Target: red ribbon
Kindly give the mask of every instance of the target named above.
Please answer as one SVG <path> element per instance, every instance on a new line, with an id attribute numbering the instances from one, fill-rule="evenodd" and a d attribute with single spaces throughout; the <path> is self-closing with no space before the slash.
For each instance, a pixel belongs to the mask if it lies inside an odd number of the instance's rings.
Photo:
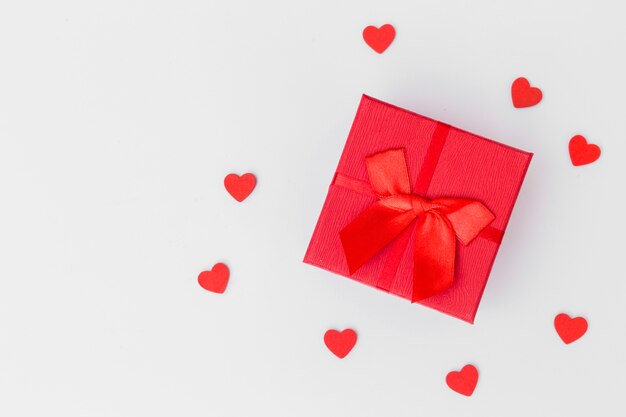
<path id="1" fill-rule="evenodd" d="M 494 215 L 482 204 L 475 200 L 459 198 L 438 198 L 430 200 L 412 193 L 404 149 L 392 149 L 367 157 L 366 164 L 371 187 L 378 200 L 340 231 L 340 237 L 344 250 L 350 273 L 352 274 L 406 229 L 417 218 L 416 234 L 414 251 L 413 302 L 432 296 L 449 288 L 453 283 L 455 267 L 456 243 L 457 238 L 464 246 L 468 244 L 495 219 Z"/>

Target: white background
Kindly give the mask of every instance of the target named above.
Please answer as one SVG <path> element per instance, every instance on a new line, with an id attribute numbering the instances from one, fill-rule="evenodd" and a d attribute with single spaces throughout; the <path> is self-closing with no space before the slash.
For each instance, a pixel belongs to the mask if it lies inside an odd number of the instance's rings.
<path id="1" fill-rule="evenodd" d="M 22 1 L 2 1 L 0 20 L 0 416 L 557 416 L 624 415 L 626 280 L 623 270 L 626 80 L 624 7 L 617 1 L 246 1 Z M 362 92 L 536 154 L 534 158 L 473 326 L 301 263 Z M 589 319 L 588 333 L 572 345 L 564 345 L 553 330 L 553 317 L 562 311 Z M 359 332 L 358 344 L 345 360 L 337 360 L 322 343 L 326 329 L 347 327 Z M 593 165 L 572 167 L 567 151 L 568 139 L 577 133 L 602 146 L 603 156 Z M 470 362 L 479 367 L 480 381 L 472 398 L 448 390 L 444 375 Z M 544 100 L 534 108 L 513 109 L 509 84 L 520 75 L 544 90 Z M 395 25 L 398 37 L 383 55 L 374 54 L 360 38 L 364 26 L 388 23 Z M 199 288 L 197 274 L 220 260 L 231 266 L 231 281 L 223 296 Z M 226 173 L 255 172 L 259 186 L 241 205 L 225 192 L 222 182 Z"/>

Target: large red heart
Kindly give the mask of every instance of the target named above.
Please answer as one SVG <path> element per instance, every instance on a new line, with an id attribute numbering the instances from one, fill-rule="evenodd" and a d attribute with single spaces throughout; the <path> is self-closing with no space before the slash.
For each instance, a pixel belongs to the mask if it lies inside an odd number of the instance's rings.
<path id="1" fill-rule="evenodd" d="M 585 334 L 588 328 L 588 324 L 585 318 L 579 317 L 571 318 L 568 314 L 562 313 L 556 316 L 554 320 L 554 326 L 559 336 L 565 344 L 569 344 L 577 340 Z"/>
<path id="2" fill-rule="evenodd" d="M 324 343 L 331 352 L 341 359 L 342 359 L 348 355 L 355 345 L 357 340 L 357 335 L 355 331 L 351 329 L 346 329 L 340 332 L 332 329 L 326 332 L 324 336 Z"/>
<path id="3" fill-rule="evenodd" d="M 539 88 L 531 87 L 529 82 L 525 77 L 520 77 L 515 80 L 512 85 L 511 90 L 512 99 L 514 107 L 519 108 L 530 107 L 539 103 L 542 98 L 542 92 Z"/>
<path id="4" fill-rule="evenodd" d="M 461 369 L 461 371 L 452 371 L 447 374 L 446 378 L 446 382 L 449 387 L 457 393 L 467 396 L 471 396 L 473 393 L 478 381 L 478 370 L 472 365 L 468 364 Z"/>
<path id="5" fill-rule="evenodd" d="M 597 145 L 593 144 L 588 144 L 586 139 L 581 135 L 576 135 L 570 139 L 569 146 L 569 152 L 571 161 L 574 166 L 578 166 L 592 163 L 600 157 L 601 151 Z"/>
<path id="6" fill-rule="evenodd" d="M 363 31 L 363 38 L 366 43 L 375 51 L 380 54 L 384 52 L 389 46 L 395 38 L 395 30 L 393 26 L 389 24 L 385 24 L 379 28 L 372 26 L 367 26 Z"/>
<path id="7" fill-rule="evenodd" d="M 236 200 L 240 202 L 247 198 L 254 189 L 256 185 L 256 178 L 252 173 L 247 173 L 241 176 L 231 173 L 224 178 L 224 185 L 226 189 Z"/>
<path id="8" fill-rule="evenodd" d="M 210 271 L 204 271 L 199 274 L 198 278 L 198 282 L 201 287 L 209 291 L 220 294 L 224 292 L 228 283 L 229 277 L 229 269 L 225 264 L 221 263 L 216 263 Z"/>

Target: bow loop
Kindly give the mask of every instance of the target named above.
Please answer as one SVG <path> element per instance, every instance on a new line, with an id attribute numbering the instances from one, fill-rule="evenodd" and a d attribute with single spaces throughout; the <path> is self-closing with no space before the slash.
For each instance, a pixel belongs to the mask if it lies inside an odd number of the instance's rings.
<path id="1" fill-rule="evenodd" d="M 437 210 L 444 214 L 451 224 L 454 229 L 457 239 L 466 246 L 485 228 L 496 218 L 484 205 L 477 201 L 468 199 L 454 198 L 440 198 L 433 200 L 433 204 L 439 206 Z"/>
<path id="2" fill-rule="evenodd" d="M 366 158 L 366 164 L 371 185 L 374 192 L 379 198 L 382 198 L 394 195 L 411 194 L 411 188 L 404 150 L 402 149 L 393 149 L 388 151 L 375 154 Z"/>
<path id="3" fill-rule="evenodd" d="M 378 200 L 340 231 L 340 237 L 344 250 L 350 274 L 352 274 L 398 236 L 414 221 L 418 218 L 414 251 L 413 301 L 424 299 L 447 289 L 453 284 L 455 263 L 456 240 L 467 246 L 495 217 L 484 205 L 474 200 L 458 198 L 440 198 L 429 200 L 422 196 L 412 194 L 404 149 L 392 149 L 367 157 L 366 163 L 371 186 Z"/>

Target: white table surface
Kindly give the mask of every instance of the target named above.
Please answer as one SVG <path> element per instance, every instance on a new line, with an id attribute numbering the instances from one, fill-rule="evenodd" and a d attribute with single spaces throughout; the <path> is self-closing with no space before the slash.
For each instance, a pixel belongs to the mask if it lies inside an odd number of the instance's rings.
<path id="1" fill-rule="evenodd" d="M 624 416 L 626 285 L 623 264 L 626 84 L 624 5 L 619 2 L 563 1 L 218 1 L 3 1 L 0 15 L 0 416 L 273 416 Z M 301 263 L 362 92 L 465 129 L 536 153 L 473 326 Z M 590 331 L 577 342 L 565 346 L 556 335 L 551 321 L 560 311 L 588 318 Z M 321 339 L 328 328 L 354 327 L 360 339 L 346 359 L 338 360 L 327 351 Z M 473 397 L 466 398 L 447 389 L 445 374 L 468 363 L 477 365 L 481 377 Z M 510 83 L 521 75 L 543 89 L 544 100 L 534 108 L 515 110 L 510 103 Z M 604 150 L 598 163 L 573 168 L 567 153 L 568 139 L 581 133 Z M 197 274 L 220 260 L 231 266 L 231 281 L 223 296 L 206 292 L 197 285 Z M 255 172 L 258 188 L 240 205 L 226 194 L 222 182 L 226 173 Z M 360 37 L 364 26 L 393 23 L 398 37 L 383 55 L 372 52 Z"/>

